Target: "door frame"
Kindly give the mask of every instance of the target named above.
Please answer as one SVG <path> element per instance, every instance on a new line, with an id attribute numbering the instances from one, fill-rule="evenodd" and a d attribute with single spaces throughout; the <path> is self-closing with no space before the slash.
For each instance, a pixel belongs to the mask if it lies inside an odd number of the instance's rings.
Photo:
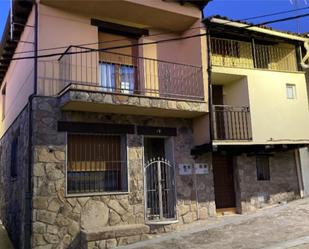
<path id="1" fill-rule="evenodd" d="M 175 143 L 174 136 L 170 136 L 150 135 L 141 135 L 142 139 L 142 171 L 144 179 L 143 180 L 144 201 L 143 206 L 144 204 L 144 219 L 146 224 L 151 224 L 166 225 L 171 224 L 178 223 L 177 201 L 177 184 L 175 160 L 175 152 L 174 147 L 175 149 Z M 175 207 L 175 220 L 158 221 L 154 222 L 155 221 L 149 221 L 147 218 L 147 208 L 146 204 L 147 198 L 146 188 L 146 184 L 145 157 L 145 142 L 144 144 L 145 138 L 151 138 L 151 137 L 155 138 L 159 138 L 170 139 L 172 148 L 171 149 L 172 153 L 171 158 L 171 163 L 174 168 L 174 181 L 175 185 L 174 189 Z"/>

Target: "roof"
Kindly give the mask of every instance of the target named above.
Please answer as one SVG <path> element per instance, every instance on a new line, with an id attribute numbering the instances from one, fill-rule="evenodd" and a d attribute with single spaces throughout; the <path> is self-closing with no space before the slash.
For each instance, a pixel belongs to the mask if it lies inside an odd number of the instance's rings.
<path id="1" fill-rule="evenodd" d="M 238 28 L 242 28 L 246 27 L 248 30 L 262 33 L 266 33 L 269 35 L 277 36 L 282 37 L 288 39 L 300 41 L 304 41 L 308 39 L 308 34 L 298 34 L 294 32 L 291 32 L 274 29 L 268 26 L 264 25 L 257 25 L 253 23 L 248 22 L 234 19 L 231 19 L 227 17 L 218 15 L 214 15 L 206 18 L 202 21 L 206 24 L 213 23 L 220 25 L 233 26 L 231 27 Z"/>
<path id="2" fill-rule="evenodd" d="M 189 3 L 193 4 L 197 6 L 201 9 L 202 9 L 212 0 L 177 0 L 180 4 Z"/>
<path id="3" fill-rule="evenodd" d="M 0 59 L 7 59 L 7 61 L 0 63 L 0 85 L 1 85 L 7 70 L 10 64 L 10 60 L 13 56 L 15 52 L 19 40 L 23 31 L 29 15 L 31 11 L 33 5 L 32 0 L 14 0 L 13 6 L 13 10 L 14 22 L 19 24 L 18 25 L 14 25 L 13 40 L 10 39 L 10 16 L 8 16 L 5 27 L 2 37 L 0 45 Z"/>

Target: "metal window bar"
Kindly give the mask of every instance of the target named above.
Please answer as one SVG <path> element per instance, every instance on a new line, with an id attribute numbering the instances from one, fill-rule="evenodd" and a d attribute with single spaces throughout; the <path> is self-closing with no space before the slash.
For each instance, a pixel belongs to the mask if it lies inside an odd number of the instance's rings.
<path id="1" fill-rule="evenodd" d="M 106 135 L 94 135 L 68 134 L 68 154 L 67 177 L 67 190 L 68 194 L 78 194 L 102 192 L 116 192 L 127 191 L 127 186 L 121 183 L 127 181 L 124 176 L 127 176 L 127 163 L 123 159 L 124 155 L 121 155 L 121 142 L 122 140 L 120 136 Z"/>
<path id="2" fill-rule="evenodd" d="M 251 132 L 250 117 L 250 112 L 249 107 L 237 107 L 222 105 L 213 105 L 213 130 L 214 140 L 252 140 Z"/>
<path id="3" fill-rule="evenodd" d="M 248 42 L 240 41 L 229 39 L 211 37 L 212 64 L 216 66 L 236 67 L 243 68 L 258 68 L 270 70 L 287 71 L 293 72 L 298 70 L 297 64 L 295 46 L 285 47 L 277 45 L 267 45 L 255 44 L 256 66 L 254 66 L 254 61 L 252 54 L 252 43 Z"/>

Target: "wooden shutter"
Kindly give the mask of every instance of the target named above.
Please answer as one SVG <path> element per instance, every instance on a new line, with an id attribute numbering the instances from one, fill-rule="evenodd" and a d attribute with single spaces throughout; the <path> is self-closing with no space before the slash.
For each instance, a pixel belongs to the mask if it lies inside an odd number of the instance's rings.
<path id="1" fill-rule="evenodd" d="M 91 171 L 121 171 L 121 136 L 105 135 L 90 135 L 72 134 L 68 134 L 68 171 L 72 172 Z"/>

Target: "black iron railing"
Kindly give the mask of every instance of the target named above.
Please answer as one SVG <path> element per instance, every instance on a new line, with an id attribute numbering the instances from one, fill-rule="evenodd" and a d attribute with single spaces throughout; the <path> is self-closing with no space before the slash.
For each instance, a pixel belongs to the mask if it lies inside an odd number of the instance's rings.
<path id="1" fill-rule="evenodd" d="M 249 42 L 228 39 L 216 38 L 212 37 L 211 40 L 212 64 L 216 66 L 234 67 L 243 68 L 253 68 L 280 71 L 286 71 L 293 72 L 298 71 L 297 62 L 296 51 L 294 46 L 271 45 L 253 44 Z"/>
<path id="2" fill-rule="evenodd" d="M 129 94 L 168 98 L 204 100 L 204 96 L 203 75 L 201 67 L 153 59 L 97 50 L 81 47 L 71 46 L 61 57 L 58 61 L 41 61 L 39 67 L 39 93 L 46 95 L 56 95 L 65 88 L 73 84 L 87 90 L 87 89 L 122 94 Z"/>
<path id="3" fill-rule="evenodd" d="M 222 105 L 213 105 L 213 140 L 252 140 L 251 127 L 250 112 L 249 107 L 238 107 Z"/>

